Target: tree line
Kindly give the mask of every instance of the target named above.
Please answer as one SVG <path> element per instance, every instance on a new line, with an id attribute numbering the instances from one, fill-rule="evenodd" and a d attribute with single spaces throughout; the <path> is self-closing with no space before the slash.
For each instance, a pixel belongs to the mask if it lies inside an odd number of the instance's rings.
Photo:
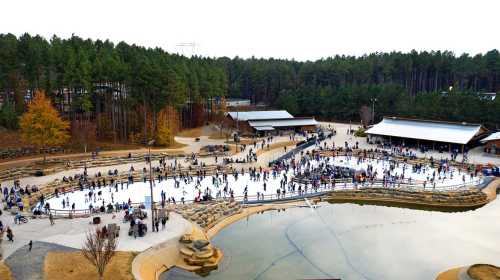
<path id="1" fill-rule="evenodd" d="M 448 51 L 375 53 L 359 57 L 349 56 L 336 56 L 314 61 L 299 61 L 278 59 L 186 57 L 168 53 L 159 48 L 147 48 L 122 42 L 115 44 L 109 41 L 83 39 L 77 36 L 65 39 L 54 36 L 48 40 L 40 36 L 0 34 L 0 94 L 4 104 L 0 110 L 0 125 L 15 130 L 18 126 L 18 118 L 26 109 L 26 103 L 37 90 L 44 90 L 65 119 L 69 120 L 76 133 L 88 130 L 95 130 L 96 137 L 123 142 L 154 137 L 160 131 L 172 136 L 180 126 L 198 125 L 200 121 L 190 122 L 195 119 L 203 121 L 200 111 L 209 106 L 213 97 L 227 96 L 252 99 L 252 103 L 264 103 L 276 108 L 284 108 L 296 115 L 305 115 L 344 121 L 358 121 L 375 98 L 375 116 L 392 115 L 420 118 L 483 123 L 490 127 L 496 127 L 500 119 L 500 97 L 493 101 L 478 98 L 477 93 L 498 91 L 500 84 L 500 56 L 497 50 L 472 56 L 465 54 L 458 56 Z"/>
<path id="2" fill-rule="evenodd" d="M 491 127 L 498 126 L 500 119 L 500 97 L 493 102 L 478 97 L 478 93 L 495 92 L 500 89 L 500 55 L 496 49 L 486 53 L 473 56 L 466 54 L 456 56 L 450 52 L 416 52 L 404 53 L 398 52 L 369 54 L 360 57 L 346 56 L 335 56 L 315 61 L 299 62 L 291 60 L 223 58 L 217 59 L 223 64 L 228 76 L 228 96 L 236 96 L 250 99 L 254 102 L 264 102 L 280 108 L 284 108 L 297 115 L 314 115 L 326 119 L 345 121 L 360 119 L 360 109 L 365 107 L 372 108 L 372 100 L 376 98 L 375 107 L 376 120 L 385 115 L 392 115 L 419 118 L 483 123 Z"/>
<path id="3" fill-rule="evenodd" d="M 217 62 L 209 58 L 197 57 L 190 59 L 174 54 L 169 54 L 159 48 L 146 48 L 122 42 L 116 45 L 109 41 L 84 39 L 74 36 L 66 40 L 55 36 L 48 40 L 40 36 L 23 35 L 18 38 L 11 34 L 1 34 L 0 39 L 0 91 L 3 95 L 4 104 L 0 113 L 0 124 L 8 128 L 17 128 L 18 124 L 15 120 L 26 110 L 26 100 L 31 99 L 37 90 L 44 91 L 64 117 L 77 125 L 76 131 L 84 131 L 95 124 L 97 137 L 125 141 L 136 138 L 147 139 L 155 135 L 158 130 L 158 116 L 167 114 L 177 120 L 178 116 L 171 116 L 186 104 L 201 104 L 210 97 L 223 96 L 227 91 L 227 82 L 224 70 Z"/>

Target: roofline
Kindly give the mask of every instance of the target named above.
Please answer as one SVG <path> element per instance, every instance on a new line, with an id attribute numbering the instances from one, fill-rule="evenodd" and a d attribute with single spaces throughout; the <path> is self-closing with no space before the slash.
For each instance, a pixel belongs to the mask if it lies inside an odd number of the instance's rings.
<path id="1" fill-rule="evenodd" d="M 402 117 L 388 116 L 384 116 L 383 119 L 396 120 L 414 121 L 417 122 L 425 122 L 443 124 L 448 124 L 464 126 L 479 126 L 482 128 L 484 128 L 482 124 L 473 123 L 463 122 L 456 122 L 446 121 L 434 120 L 422 119 L 418 119 Z"/>
<path id="2" fill-rule="evenodd" d="M 316 121 L 314 117 L 293 117 L 291 118 L 285 118 L 267 119 L 249 119 L 245 121 L 249 121 L 256 122 L 261 121 L 278 121 L 295 120 L 314 120 Z"/>
<path id="3" fill-rule="evenodd" d="M 231 111 L 225 112 L 229 114 L 230 113 L 242 113 L 259 112 L 285 112 L 289 113 L 288 112 L 287 110 L 251 110 L 247 111 Z"/>
<path id="4" fill-rule="evenodd" d="M 432 142 L 443 143 L 447 143 L 463 145 L 467 145 L 472 139 L 465 143 L 459 142 L 447 141 L 431 140 L 419 138 L 407 137 L 397 136 L 393 135 L 379 134 L 368 133 L 366 134 L 373 135 L 383 136 L 388 137 L 386 136 L 392 137 L 408 139 L 419 140 L 427 141 Z"/>

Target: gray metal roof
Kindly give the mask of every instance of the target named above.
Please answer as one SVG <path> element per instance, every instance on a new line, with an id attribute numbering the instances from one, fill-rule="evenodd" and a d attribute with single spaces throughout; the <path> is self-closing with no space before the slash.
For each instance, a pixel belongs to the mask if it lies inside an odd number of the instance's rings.
<path id="1" fill-rule="evenodd" d="M 246 121 L 250 120 L 277 119 L 293 119 L 293 116 L 286 111 L 285 110 L 281 110 L 279 111 L 257 111 L 235 112 L 228 112 L 228 113 L 233 120 Z"/>
<path id="2" fill-rule="evenodd" d="M 460 123 L 452 123 L 431 121 L 390 118 L 384 118 L 381 122 L 375 125 L 366 131 L 367 134 L 389 136 L 424 140 L 460 144 L 466 144 L 481 131 L 481 125 Z"/>
<path id="3" fill-rule="evenodd" d="M 268 120 L 264 120 L 248 121 L 249 125 L 255 128 L 258 127 L 266 126 L 275 127 L 286 127 L 307 126 L 313 126 L 318 124 L 318 122 L 313 118 L 292 118 L 294 119 L 290 119 Z"/>
<path id="4" fill-rule="evenodd" d="M 481 140 L 480 141 L 481 143 L 485 143 L 489 141 L 500 140 L 500 132 L 496 132 Z"/>
<path id="5" fill-rule="evenodd" d="M 256 129 L 258 131 L 270 131 L 275 130 L 274 127 L 270 126 L 258 126 L 253 128 Z"/>

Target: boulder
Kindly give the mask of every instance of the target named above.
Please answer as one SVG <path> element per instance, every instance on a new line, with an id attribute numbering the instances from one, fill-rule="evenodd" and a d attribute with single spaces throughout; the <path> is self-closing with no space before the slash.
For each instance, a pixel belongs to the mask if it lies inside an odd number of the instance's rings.
<path id="1" fill-rule="evenodd" d="M 200 239 L 193 241 L 193 245 L 197 250 L 201 250 L 209 245 L 209 241 L 201 239 Z"/>

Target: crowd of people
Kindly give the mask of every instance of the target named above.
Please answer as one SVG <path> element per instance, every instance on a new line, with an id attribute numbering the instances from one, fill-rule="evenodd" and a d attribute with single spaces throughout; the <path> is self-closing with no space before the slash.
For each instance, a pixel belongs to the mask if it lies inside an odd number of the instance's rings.
<path id="1" fill-rule="evenodd" d="M 408 163 L 407 160 L 416 160 L 417 152 L 407 147 L 394 145 L 379 149 L 360 149 L 360 144 L 356 141 L 346 141 L 339 146 L 335 145 L 334 138 L 336 131 L 330 128 L 328 137 L 318 137 L 314 146 L 310 149 L 296 154 L 268 168 L 256 165 L 250 165 L 240 168 L 231 163 L 254 163 L 258 162 L 257 149 L 268 149 L 275 139 L 271 136 L 255 141 L 251 144 L 241 144 L 241 152 L 237 156 L 225 158 L 219 163 L 217 156 L 215 162 L 220 167 L 207 173 L 207 165 L 192 154 L 184 167 L 176 158 L 169 160 L 162 158 L 152 163 L 153 188 L 162 188 L 157 202 L 165 209 L 170 204 L 207 201 L 215 199 L 237 199 L 246 202 L 253 200 L 259 201 L 291 198 L 329 189 L 364 186 L 398 187 L 402 185 L 417 185 L 434 189 L 448 182 L 456 182 L 459 177 L 462 183 L 477 182 L 479 175 L 476 170 L 463 170 L 452 165 L 449 161 L 456 159 L 456 153 L 451 153 L 451 158 L 436 160 L 431 157 L 428 163 Z M 81 209 L 80 198 L 75 198 L 72 194 L 76 192 L 83 192 L 83 203 L 91 213 L 111 213 L 122 212 L 125 220 L 130 226 L 129 235 L 135 238 L 142 236 L 147 232 L 144 213 L 144 205 L 138 205 L 134 202 L 141 202 L 142 197 L 134 196 L 135 190 L 129 190 L 136 182 L 146 183 L 149 179 L 149 169 L 145 167 L 138 171 L 131 165 L 125 177 L 116 169 L 89 175 L 86 167 L 82 174 L 61 177 L 61 181 L 75 184 L 76 188 L 56 188 L 49 198 L 39 194 L 39 207 L 35 209 L 35 214 L 48 213 L 52 225 L 55 220 L 50 210 L 54 208 L 75 212 Z M 23 196 L 37 194 L 39 190 L 37 186 L 21 186 L 17 180 L 12 186 L 0 186 L 4 209 L 18 207 L 19 211 L 24 211 Z M 153 230 L 159 231 L 160 223 L 164 229 L 169 215 L 155 217 Z M 9 240 L 13 241 L 14 236 L 11 227 L 5 227 L 0 221 L 0 232 L 5 232 Z M 61 198 L 58 205 L 51 205 L 52 198 Z M 299 134 L 289 134 L 289 140 L 296 140 Z M 319 135 L 319 132 L 314 134 L 306 134 L 300 135 L 307 138 Z M 16 224 L 23 217 L 15 216 Z M 353 151 L 361 151 L 355 155 Z M 350 130 L 349 135 L 355 132 Z"/>

